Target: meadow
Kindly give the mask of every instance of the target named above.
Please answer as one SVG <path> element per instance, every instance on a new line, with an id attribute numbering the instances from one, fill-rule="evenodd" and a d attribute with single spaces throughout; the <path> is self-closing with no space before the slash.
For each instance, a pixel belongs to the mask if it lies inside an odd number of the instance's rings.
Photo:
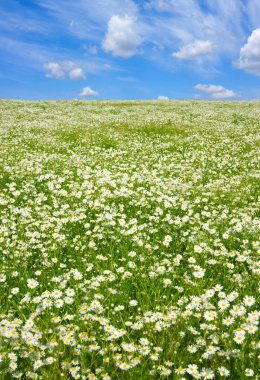
<path id="1" fill-rule="evenodd" d="M 259 379 L 257 364 L 259 360 L 259 276 L 260 272 L 259 249 L 259 148 L 260 102 L 182 101 L 35 101 L 1 100 L 0 133 L 0 380 L 19 379 L 155 380 L 161 378 L 178 380 L 201 379 Z"/>

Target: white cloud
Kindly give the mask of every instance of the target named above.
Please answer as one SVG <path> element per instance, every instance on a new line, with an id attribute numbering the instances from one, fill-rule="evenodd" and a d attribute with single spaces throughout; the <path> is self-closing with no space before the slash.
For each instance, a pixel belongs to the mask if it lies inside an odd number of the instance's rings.
<path id="1" fill-rule="evenodd" d="M 186 46 L 181 47 L 179 51 L 172 54 L 175 58 L 182 60 L 188 59 L 192 59 L 202 55 L 206 55 L 212 53 L 214 49 L 214 46 L 212 42 L 208 40 L 204 41 L 205 40 L 197 40 L 193 42 L 193 43 L 185 45 Z"/>
<path id="2" fill-rule="evenodd" d="M 86 77 L 82 68 L 77 67 L 73 69 L 69 72 L 69 75 L 70 79 L 75 80 L 82 80 L 86 79 Z"/>
<path id="3" fill-rule="evenodd" d="M 243 69 L 251 73 L 258 75 L 260 75 L 260 28 L 256 29 L 255 29 L 249 37 L 246 44 L 240 49 L 240 56 L 239 61 L 237 66 L 241 69 Z"/>
<path id="4" fill-rule="evenodd" d="M 59 63 L 57 62 L 50 62 L 43 65 L 44 67 L 47 72 L 46 76 L 51 78 L 60 79 L 64 79 L 67 74 L 71 80 L 81 80 L 86 79 L 86 77 L 83 69 L 79 67 L 77 67 L 75 63 L 72 61 L 63 61 Z"/>
<path id="5" fill-rule="evenodd" d="M 47 72 L 46 76 L 51 78 L 62 79 L 64 78 L 64 72 L 59 64 L 55 62 L 50 62 L 46 64 L 44 64 L 44 68 L 48 71 Z"/>
<path id="6" fill-rule="evenodd" d="M 157 100 L 168 100 L 170 99 L 166 96 L 158 96 Z"/>
<path id="7" fill-rule="evenodd" d="M 86 87 L 84 87 L 79 95 L 81 97 L 97 96 L 100 94 L 98 92 L 93 90 L 94 89 L 90 89 L 92 88 L 88 86 Z"/>
<path id="8" fill-rule="evenodd" d="M 104 50 L 110 52 L 115 56 L 120 56 L 125 58 L 129 58 L 137 53 L 137 47 L 141 44 L 142 40 L 138 33 L 135 23 L 134 19 L 128 16 L 121 17 L 116 15 L 111 17 L 108 23 L 108 29 L 107 33 L 103 42 L 103 46 Z"/>
<path id="9" fill-rule="evenodd" d="M 220 85 L 207 85 L 197 84 L 194 88 L 205 93 L 209 94 L 210 97 L 214 99 L 225 99 L 238 97 L 238 93 L 237 95 L 233 90 L 227 89 L 224 87 Z"/>

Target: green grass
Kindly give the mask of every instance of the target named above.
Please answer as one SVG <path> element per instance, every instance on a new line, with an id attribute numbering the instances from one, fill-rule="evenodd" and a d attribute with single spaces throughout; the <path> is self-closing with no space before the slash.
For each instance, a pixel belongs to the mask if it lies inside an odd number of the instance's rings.
<path id="1" fill-rule="evenodd" d="M 0 379 L 75 379 L 155 380 L 161 377 L 172 379 L 241 379 L 250 378 L 257 379 L 259 296 L 259 133 L 260 108 L 257 102 L 150 101 L 128 102 L 92 101 L 68 101 L 34 102 L 1 100 L 0 139 Z"/>

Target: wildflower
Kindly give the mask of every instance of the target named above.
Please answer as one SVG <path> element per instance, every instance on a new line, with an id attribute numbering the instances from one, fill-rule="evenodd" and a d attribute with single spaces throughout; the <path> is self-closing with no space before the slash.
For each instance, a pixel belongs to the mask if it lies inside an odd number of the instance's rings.
<path id="1" fill-rule="evenodd" d="M 189 364 L 187 369 L 186 370 L 188 373 L 192 375 L 193 373 L 197 373 L 198 371 L 198 366 L 195 364 Z"/>
<path id="2" fill-rule="evenodd" d="M 215 377 L 214 372 L 212 370 L 208 369 L 203 369 L 201 374 L 204 379 L 214 379 Z"/>
<path id="3" fill-rule="evenodd" d="M 209 345 L 206 351 L 208 353 L 206 354 L 213 355 L 218 349 L 219 348 L 211 345 L 210 345 Z"/>
<path id="4" fill-rule="evenodd" d="M 234 337 L 234 341 L 239 344 L 242 344 L 245 339 L 245 336 L 243 335 L 237 335 Z"/>
<path id="5" fill-rule="evenodd" d="M 17 287 L 16 287 L 11 290 L 11 294 L 13 294 L 14 295 L 19 293 L 20 289 Z"/>
<path id="6" fill-rule="evenodd" d="M 168 247 L 172 240 L 172 237 L 170 235 L 166 235 L 164 238 L 163 245 L 166 245 L 164 246 Z"/>
<path id="7" fill-rule="evenodd" d="M 243 301 L 246 306 L 250 306 L 254 305 L 255 302 L 255 298 L 251 296 L 246 296 L 243 300 Z"/>
<path id="8" fill-rule="evenodd" d="M 164 273 L 166 269 L 165 266 L 160 266 L 157 268 L 157 272 L 160 274 L 163 274 Z"/>
<path id="9" fill-rule="evenodd" d="M 193 345 L 189 345 L 187 349 L 190 353 L 194 353 L 197 352 L 197 347 Z"/>
<path id="10" fill-rule="evenodd" d="M 65 303 L 70 305 L 71 304 L 74 302 L 74 298 L 70 297 L 65 297 L 64 300 Z"/>
<path id="11" fill-rule="evenodd" d="M 67 293 L 65 294 L 69 297 L 73 297 L 75 294 L 75 290 L 71 288 L 68 288 L 65 293 Z"/>
<path id="12" fill-rule="evenodd" d="M 59 290 L 54 290 L 52 293 L 52 297 L 53 297 L 57 299 L 61 297 L 62 296 L 62 292 Z"/>
<path id="13" fill-rule="evenodd" d="M 80 368 L 79 366 L 74 366 L 76 367 L 71 367 L 70 370 L 71 375 L 73 376 L 79 372 Z"/>
<path id="14" fill-rule="evenodd" d="M 42 307 L 48 308 L 46 307 L 51 307 L 52 305 L 52 301 L 50 299 L 46 298 L 45 300 L 44 298 L 42 305 L 44 306 Z"/>
<path id="15" fill-rule="evenodd" d="M 147 338 L 141 338 L 140 340 L 140 344 L 146 346 L 148 346 L 150 343 Z"/>
<path id="16" fill-rule="evenodd" d="M 172 283 L 173 282 L 169 279 L 164 279 L 163 281 L 164 287 L 170 286 Z"/>
<path id="17" fill-rule="evenodd" d="M 12 352 L 8 354 L 8 358 L 12 361 L 17 361 L 17 355 L 14 353 Z"/>
<path id="18" fill-rule="evenodd" d="M 245 329 L 249 334 L 253 334 L 257 331 L 257 327 L 253 325 L 247 325 L 245 328 Z"/>
<path id="19" fill-rule="evenodd" d="M 149 354 L 151 350 L 150 347 L 146 346 L 141 346 L 143 347 L 139 348 L 139 352 L 143 355 L 145 356 Z"/>
<path id="20" fill-rule="evenodd" d="M 109 373 L 106 373 L 101 375 L 102 376 L 102 380 L 111 380 L 111 377 L 107 374 Z"/>
<path id="21" fill-rule="evenodd" d="M 154 353 L 150 355 L 150 359 L 154 361 L 156 361 L 160 358 L 159 357 L 157 353 Z"/>
<path id="22" fill-rule="evenodd" d="M 196 271 L 193 272 L 193 276 L 197 278 L 203 278 L 205 274 L 205 269 L 203 269 L 201 268 L 200 270 Z"/>
<path id="23" fill-rule="evenodd" d="M 13 371 L 15 371 L 17 369 L 17 365 L 16 361 L 11 361 L 9 365 L 9 368 Z"/>
<path id="24" fill-rule="evenodd" d="M 139 330 L 143 328 L 143 324 L 144 323 L 138 322 L 132 325 L 132 329 L 137 330 Z"/>
<path id="25" fill-rule="evenodd" d="M 204 317 L 207 321 L 211 321 L 215 319 L 217 315 L 218 314 L 214 311 L 208 311 L 204 313 Z"/>
<path id="26" fill-rule="evenodd" d="M 228 377 L 230 375 L 230 371 L 223 366 L 221 366 L 218 370 L 218 371 L 220 375 L 220 376 L 224 377 Z"/>
<path id="27" fill-rule="evenodd" d="M 62 299 L 57 299 L 54 304 L 56 306 L 54 307 L 61 308 L 63 306 L 64 302 Z"/>
<path id="28" fill-rule="evenodd" d="M 220 310 L 224 310 L 228 308 L 230 304 L 229 303 L 227 300 L 220 300 L 218 303 L 218 305 L 220 309 Z"/>
<path id="29" fill-rule="evenodd" d="M 226 317 L 228 318 L 223 319 L 223 324 L 228 326 L 233 324 L 234 322 L 234 318 Z"/>
<path id="30" fill-rule="evenodd" d="M 50 365 L 54 363 L 55 362 L 55 358 L 51 357 L 47 357 L 45 360 L 45 364 L 48 365 Z"/>
<path id="31" fill-rule="evenodd" d="M 160 373 L 161 376 L 166 376 L 170 375 L 172 371 L 168 368 L 163 368 Z"/>
<path id="32" fill-rule="evenodd" d="M 33 279 L 28 279 L 27 282 L 27 286 L 31 289 L 32 289 L 36 288 L 39 284 L 39 282 Z"/>
<path id="33" fill-rule="evenodd" d="M 254 376 L 254 371 L 252 369 L 248 369 L 248 367 L 245 371 L 245 375 L 246 377 L 250 377 Z"/>
<path id="34" fill-rule="evenodd" d="M 42 360 L 36 360 L 34 363 L 33 368 L 36 370 L 45 364 L 43 362 Z"/>
<path id="35" fill-rule="evenodd" d="M 125 362 L 122 362 L 118 364 L 118 367 L 123 370 L 127 370 L 130 369 L 130 365 Z"/>
<path id="36" fill-rule="evenodd" d="M 94 344 L 89 345 L 89 351 L 96 351 L 100 349 L 101 347 L 97 344 L 96 343 Z"/>

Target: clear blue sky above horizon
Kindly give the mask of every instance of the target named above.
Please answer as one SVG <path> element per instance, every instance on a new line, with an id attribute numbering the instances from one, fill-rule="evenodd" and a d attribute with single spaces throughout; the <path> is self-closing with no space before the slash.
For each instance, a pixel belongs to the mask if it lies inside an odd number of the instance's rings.
<path id="1" fill-rule="evenodd" d="M 260 100 L 260 0 L 74 0 L 0 0 L 0 98 L 37 99 L 155 99 L 159 98 L 188 99 L 239 99 Z"/>

